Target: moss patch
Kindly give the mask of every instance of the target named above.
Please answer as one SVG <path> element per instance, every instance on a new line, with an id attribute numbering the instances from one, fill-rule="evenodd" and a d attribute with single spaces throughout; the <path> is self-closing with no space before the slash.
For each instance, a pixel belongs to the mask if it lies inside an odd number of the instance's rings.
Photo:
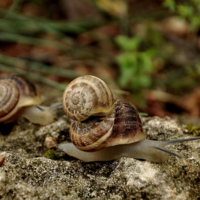
<path id="1" fill-rule="evenodd" d="M 54 151 L 56 150 L 50 149 L 45 153 L 45 157 L 53 160 L 58 160 L 59 158 L 58 154 Z"/>
<path id="2" fill-rule="evenodd" d="M 197 127 L 192 125 L 188 125 L 184 128 L 188 130 L 190 134 L 194 134 L 198 136 L 200 136 L 200 127 Z"/>

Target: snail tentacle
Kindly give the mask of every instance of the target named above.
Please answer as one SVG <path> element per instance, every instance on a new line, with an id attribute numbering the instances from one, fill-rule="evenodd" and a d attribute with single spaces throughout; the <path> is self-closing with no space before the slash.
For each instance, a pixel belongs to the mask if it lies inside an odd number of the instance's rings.
<path id="1" fill-rule="evenodd" d="M 58 145 L 58 149 L 62 150 L 63 151 L 69 155 L 81 160 L 85 162 L 104 161 L 108 161 L 112 160 L 119 159 L 122 157 L 129 157 L 137 159 L 141 159 L 146 160 L 151 162 L 162 163 L 168 160 L 169 155 L 173 155 L 178 157 L 180 158 L 182 157 L 178 155 L 165 149 L 164 146 L 177 142 L 176 143 L 187 141 L 197 140 L 200 139 L 200 137 L 197 138 L 185 139 L 166 141 L 158 141 L 148 140 L 146 139 L 135 143 L 129 144 L 119 145 L 105 148 L 95 152 L 84 152 L 76 148 L 73 144 L 74 143 L 69 143 L 65 142 Z"/>
<path id="2" fill-rule="evenodd" d="M 81 160 L 85 162 L 104 161 L 109 161 L 119 159 L 122 157 L 128 157 L 137 159 L 141 159 L 153 162 L 161 163 L 166 161 L 168 158 L 169 154 L 165 152 L 158 150 L 154 147 L 151 146 L 156 144 L 153 142 L 155 141 L 147 140 L 143 140 L 136 143 L 119 145 L 105 148 L 98 151 L 92 152 L 84 152 L 80 150 L 79 150 L 71 143 L 62 143 L 58 145 L 59 150 L 60 149 L 69 155 Z M 160 142 L 155 145 L 160 145 L 162 146 L 162 142 L 161 144 Z"/>
<path id="3" fill-rule="evenodd" d="M 46 125 L 52 122 L 54 117 L 52 111 L 51 107 L 37 106 L 35 106 L 41 103 L 41 100 L 40 95 L 36 87 L 32 83 L 25 79 L 21 77 L 15 76 L 0 76 L 0 123 L 9 123 L 14 122 L 17 118 L 21 116 L 24 117 L 33 123 L 44 125 Z"/>
<path id="4" fill-rule="evenodd" d="M 72 143 L 65 142 L 58 145 L 58 149 L 62 150 L 69 155 L 77 158 L 85 162 L 100 161 L 106 161 L 118 159 L 122 157 L 130 157 L 138 159 L 143 159 L 148 161 L 160 163 L 164 162 L 168 159 L 169 155 L 180 156 L 163 148 L 166 146 L 175 143 L 200 139 L 200 138 L 194 138 L 166 141 L 159 141 L 147 140 L 143 130 L 141 121 L 135 108 L 128 103 L 123 102 L 119 100 L 113 100 L 112 94 L 108 86 L 103 81 L 96 77 L 87 75 L 80 77 L 72 81 L 66 89 L 63 96 L 63 107 L 68 117 L 72 119 L 70 130 L 70 136 Z"/>

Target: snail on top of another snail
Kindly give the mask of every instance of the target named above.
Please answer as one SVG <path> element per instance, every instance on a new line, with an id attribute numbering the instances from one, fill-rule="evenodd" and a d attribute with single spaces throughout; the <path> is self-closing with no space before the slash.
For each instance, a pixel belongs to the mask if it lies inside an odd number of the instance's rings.
<path id="1" fill-rule="evenodd" d="M 39 124 L 42 125 L 46 125 L 53 122 L 54 118 L 51 107 L 41 106 L 37 105 L 41 103 L 41 99 L 39 94 L 36 88 L 32 83 L 27 80 L 17 76 L 1 76 L 0 79 L 0 123 L 9 123 L 14 121 L 19 117 L 21 116 L 27 119 L 33 123 Z"/>
<path id="2" fill-rule="evenodd" d="M 141 122 L 136 110 L 133 106 L 120 100 L 114 100 L 112 92 L 106 84 L 100 79 L 94 76 L 86 75 L 77 78 L 70 83 L 66 89 L 63 96 L 63 106 L 67 116 L 73 120 L 70 127 L 70 136 L 72 143 L 65 142 L 58 145 L 58 147 L 69 155 L 77 158 L 85 162 L 100 161 L 106 161 L 118 159 L 122 157 L 130 157 L 138 159 L 143 159 L 148 161 L 160 163 L 165 162 L 170 154 L 179 156 L 163 148 L 167 145 L 174 143 L 200 139 L 198 138 L 183 139 L 167 141 L 156 141 L 145 139 L 146 135 L 143 131 Z"/>

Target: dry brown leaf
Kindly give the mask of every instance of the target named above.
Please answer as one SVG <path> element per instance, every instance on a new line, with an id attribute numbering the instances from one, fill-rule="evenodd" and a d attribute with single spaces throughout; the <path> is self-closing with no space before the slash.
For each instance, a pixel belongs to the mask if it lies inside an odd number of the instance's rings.
<path id="1" fill-rule="evenodd" d="M 185 112 L 186 112 L 191 116 L 195 117 L 199 117 L 200 115 L 200 88 L 195 88 L 191 93 L 186 96 L 182 97 L 181 97 L 167 93 L 167 92 L 155 90 L 150 91 L 148 97 L 148 101 L 152 102 L 153 101 L 158 103 L 159 102 L 166 103 L 164 104 L 170 103 L 174 105 L 178 108 Z M 152 98 L 149 98 L 150 97 Z"/>
<path id="2" fill-rule="evenodd" d="M 124 15 L 127 11 L 128 6 L 127 5 L 127 1 L 123 0 L 114 0 L 116 1 L 110 0 L 96 0 L 94 1 L 95 3 L 98 7 L 111 15 L 119 17 Z"/>
<path id="3" fill-rule="evenodd" d="M 0 157 L 0 166 L 4 163 L 5 159 L 5 155 L 4 157 Z"/>

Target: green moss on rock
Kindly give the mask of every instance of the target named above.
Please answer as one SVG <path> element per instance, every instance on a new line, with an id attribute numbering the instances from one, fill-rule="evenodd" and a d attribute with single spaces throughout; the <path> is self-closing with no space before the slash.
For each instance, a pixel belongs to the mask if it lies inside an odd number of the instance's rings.
<path id="1" fill-rule="evenodd" d="M 45 153 L 45 157 L 53 160 L 58 160 L 59 158 L 58 154 L 54 151 L 56 150 L 50 149 Z"/>
<path id="2" fill-rule="evenodd" d="M 188 130 L 190 134 L 197 134 L 195 135 L 200 136 L 200 127 L 197 127 L 192 125 L 188 125 L 184 128 Z"/>

